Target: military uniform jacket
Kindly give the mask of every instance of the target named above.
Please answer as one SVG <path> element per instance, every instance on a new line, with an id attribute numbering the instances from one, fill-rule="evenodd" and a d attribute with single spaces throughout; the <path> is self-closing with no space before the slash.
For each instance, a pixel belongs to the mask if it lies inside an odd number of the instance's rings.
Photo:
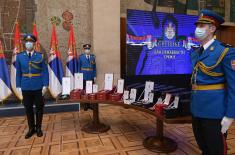
<path id="1" fill-rule="evenodd" d="M 93 80 L 96 76 L 96 67 L 95 56 L 91 54 L 90 53 L 90 57 L 89 60 L 86 56 L 86 54 L 82 54 L 79 56 L 78 65 L 78 71 L 79 73 L 83 73 L 83 76 L 84 80 Z"/>
<path id="2" fill-rule="evenodd" d="M 20 87 L 23 90 L 38 90 L 42 89 L 43 86 L 48 86 L 49 82 L 49 78 L 48 69 L 44 59 L 43 54 L 35 51 L 34 52 L 30 59 L 26 51 L 22 51 L 24 52 L 19 53 L 16 58 L 16 87 Z"/>
<path id="3" fill-rule="evenodd" d="M 235 49 L 231 47 L 227 47 L 223 44 L 217 40 L 216 40 L 199 56 L 198 49 L 191 53 L 191 58 L 192 64 L 194 68 L 192 76 L 192 84 L 195 85 L 204 86 L 201 88 L 207 88 L 204 90 L 192 90 L 191 111 L 193 116 L 203 118 L 220 119 L 226 116 L 231 118 L 235 118 Z M 219 84 L 226 87 L 219 89 L 213 88 L 215 84 L 217 88 Z"/>

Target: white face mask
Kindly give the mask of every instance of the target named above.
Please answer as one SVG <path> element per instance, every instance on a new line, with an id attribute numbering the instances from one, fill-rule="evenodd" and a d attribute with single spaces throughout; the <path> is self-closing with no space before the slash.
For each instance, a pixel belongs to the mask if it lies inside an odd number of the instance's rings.
<path id="1" fill-rule="evenodd" d="M 207 35 L 206 34 L 206 29 L 204 28 L 199 28 L 197 27 L 195 31 L 195 37 L 200 40 L 201 40 L 205 39 Z"/>
<path id="2" fill-rule="evenodd" d="M 25 45 L 26 49 L 30 51 L 33 49 L 33 43 L 31 42 L 26 42 Z"/>
<path id="3" fill-rule="evenodd" d="M 85 52 L 87 54 L 91 53 L 90 52 L 90 50 L 89 49 L 85 49 L 84 53 Z"/>

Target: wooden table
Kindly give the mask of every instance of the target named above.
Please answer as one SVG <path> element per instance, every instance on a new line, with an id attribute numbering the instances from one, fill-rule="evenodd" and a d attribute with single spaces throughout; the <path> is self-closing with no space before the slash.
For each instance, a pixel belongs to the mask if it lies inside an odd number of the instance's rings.
<path id="1" fill-rule="evenodd" d="M 100 133 L 107 132 L 110 128 L 110 126 L 100 122 L 99 117 L 99 104 L 97 103 L 93 105 L 93 121 L 88 123 L 84 126 L 82 127 L 82 131 L 89 133 L 97 134 Z"/>
<path id="2" fill-rule="evenodd" d="M 82 131 L 89 133 L 93 133 L 96 134 L 106 132 L 110 129 L 110 126 L 100 122 L 99 117 L 99 104 L 111 104 L 116 106 L 120 106 L 137 110 L 148 113 L 156 117 L 156 135 L 152 136 L 146 138 L 143 142 L 144 147 L 151 151 L 159 153 L 169 153 L 175 151 L 177 148 L 177 143 L 173 140 L 167 137 L 165 137 L 163 131 L 164 131 L 164 127 L 163 123 L 172 124 L 178 124 L 191 123 L 191 116 L 173 118 L 171 119 L 167 119 L 162 115 L 155 113 L 155 112 L 145 108 L 137 106 L 124 104 L 123 102 L 114 101 L 110 101 L 104 100 L 106 101 L 98 100 L 69 100 L 69 102 L 80 102 L 81 104 L 86 103 L 90 103 L 94 105 L 93 108 L 93 121 L 88 123 L 84 126 L 82 127 Z M 61 102 L 68 102 L 68 100 L 64 100 L 62 101 L 58 101 Z"/>

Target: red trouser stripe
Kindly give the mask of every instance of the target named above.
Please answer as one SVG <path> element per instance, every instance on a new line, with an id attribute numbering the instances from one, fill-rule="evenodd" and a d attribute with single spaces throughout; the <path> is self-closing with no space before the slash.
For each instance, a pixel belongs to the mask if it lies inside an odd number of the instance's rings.
<path id="1" fill-rule="evenodd" d="M 221 133 L 223 141 L 224 149 L 224 155 L 227 155 L 227 143 L 225 137 L 223 133 Z"/>

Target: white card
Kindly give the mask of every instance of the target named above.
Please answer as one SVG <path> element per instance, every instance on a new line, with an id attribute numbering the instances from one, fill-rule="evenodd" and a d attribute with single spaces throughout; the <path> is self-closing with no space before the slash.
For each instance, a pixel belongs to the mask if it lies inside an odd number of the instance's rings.
<path id="1" fill-rule="evenodd" d="M 130 99 L 134 101 L 136 100 L 137 89 L 131 89 L 130 94 Z"/>
<path id="2" fill-rule="evenodd" d="M 117 89 L 117 93 L 121 93 L 122 94 L 124 90 L 124 79 L 120 79 L 118 80 Z"/>
<path id="3" fill-rule="evenodd" d="M 75 89 L 83 89 L 83 73 L 75 73 L 74 75 L 75 85 Z"/>
<path id="4" fill-rule="evenodd" d="M 176 108 L 178 108 L 179 98 L 179 96 L 175 96 L 174 101 L 173 100 L 174 104 L 173 107 Z"/>
<path id="5" fill-rule="evenodd" d="M 93 84 L 93 91 L 92 89 L 93 93 L 97 93 L 98 91 L 98 84 Z"/>
<path id="6" fill-rule="evenodd" d="M 123 98 L 123 100 L 125 100 L 129 99 L 129 91 L 124 91 Z"/>
<path id="7" fill-rule="evenodd" d="M 113 74 L 105 74 L 105 85 L 104 90 L 112 90 L 113 88 Z"/>
<path id="8" fill-rule="evenodd" d="M 70 86 L 71 88 L 70 84 L 71 80 L 70 82 L 70 77 L 63 77 L 62 80 L 62 95 L 69 95 L 71 90 L 71 89 Z"/>
<path id="9" fill-rule="evenodd" d="M 124 100 L 124 104 L 132 105 L 130 104 L 134 102 L 134 101 L 129 99 L 128 100 Z"/>
<path id="10" fill-rule="evenodd" d="M 156 104 L 162 104 L 163 102 L 161 97 L 159 97 Z"/>
<path id="11" fill-rule="evenodd" d="M 91 84 L 94 82 L 90 81 L 86 81 L 86 94 L 91 94 L 92 93 L 92 89 L 93 85 Z"/>
<path id="12" fill-rule="evenodd" d="M 172 95 L 167 93 L 164 100 L 164 104 L 169 105 L 170 100 Z"/>
<path id="13" fill-rule="evenodd" d="M 149 103 L 153 103 L 154 93 L 149 93 L 148 100 Z"/>
<path id="14" fill-rule="evenodd" d="M 144 93 L 144 99 L 145 101 L 149 99 L 148 98 L 149 93 L 153 91 L 154 89 L 154 82 L 146 81 Z"/>

